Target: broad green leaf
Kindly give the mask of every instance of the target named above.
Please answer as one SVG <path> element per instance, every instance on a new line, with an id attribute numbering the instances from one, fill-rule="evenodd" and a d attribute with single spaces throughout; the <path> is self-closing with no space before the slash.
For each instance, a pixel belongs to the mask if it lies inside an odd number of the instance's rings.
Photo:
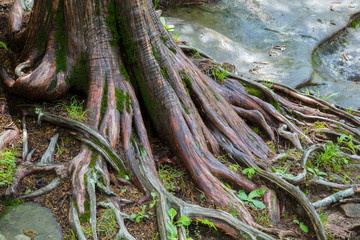
<path id="1" fill-rule="evenodd" d="M 306 233 L 308 233 L 308 228 L 302 221 L 300 224 L 300 229 L 304 231 Z"/>
<path id="2" fill-rule="evenodd" d="M 189 226 L 191 223 L 191 221 L 188 216 L 181 216 L 179 220 L 178 219 L 177 224 L 179 227 L 184 226 Z"/>
<path id="3" fill-rule="evenodd" d="M 242 190 L 241 189 L 237 195 L 239 199 L 244 200 L 248 200 L 248 195 L 247 197 L 246 193 Z"/>
<path id="4" fill-rule="evenodd" d="M 151 193 L 151 197 L 152 196 L 154 200 L 156 196 L 156 193 L 152 192 Z"/>
<path id="5" fill-rule="evenodd" d="M 255 191 L 250 192 L 248 196 L 248 199 L 249 201 L 253 199 L 254 198 L 263 196 L 261 195 L 260 194 L 258 190 L 253 190 Z"/>
<path id="6" fill-rule="evenodd" d="M 295 219 L 295 220 L 292 221 L 296 224 L 299 224 L 299 221 Z"/>
<path id="7" fill-rule="evenodd" d="M 266 207 L 263 202 L 257 200 L 253 200 L 251 201 L 254 205 L 254 206 L 260 209 L 262 209 L 266 208 Z"/>
<path id="8" fill-rule="evenodd" d="M 166 25 L 166 21 L 164 17 L 160 17 L 160 20 L 163 25 Z"/>
<path id="9" fill-rule="evenodd" d="M 175 226 L 171 224 L 169 224 L 169 228 L 171 236 L 177 236 L 178 232 L 176 226 Z"/>
<path id="10" fill-rule="evenodd" d="M 338 138 L 338 142 L 341 143 L 342 143 L 342 142 L 347 136 L 344 134 L 343 134 L 339 137 Z"/>
<path id="11" fill-rule="evenodd" d="M 171 220 L 172 222 L 177 213 L 175 209 L 173 208 L 172 208 L 168 210 L 168 214 Z"/>
<path id="12" fill-rule="evenodd" d="M 130 217 L 130 219 L 132 219 L 136 218 L 137 214 L 131 214 Z"/>

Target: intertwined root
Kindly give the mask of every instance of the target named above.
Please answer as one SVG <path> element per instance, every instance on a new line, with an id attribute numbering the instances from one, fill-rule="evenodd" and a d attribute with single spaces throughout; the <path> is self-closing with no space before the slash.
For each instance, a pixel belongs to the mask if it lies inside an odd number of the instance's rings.
<path id="1" fill-rule="evenodd" d="M 61 179 L 71 177 L 72 196 L 69 219 L 78 238 L 85 239 L 78 216 L 85 212 L 85 202 L 89 199 L 90 211 L 90 224 L 93 239 L 98 239 L 96 216 L 98 206 L 114 209 L 119 229 L 118 237 L 133 239 L 124 226 L 124 221 L 129 218 L 121 212 L 121 199 L 117 198 L 110 186 L 110 170 L 120 174 L 131 174 L 147 197 L 154 193 L 158 202 L 156 209 L 161 239 L 166 239 L 170 231 L 168 212 L 169 208 L 175 208 L 180 216 L 212 220 L 215 225 L 234 237 L 239 237 L 246 234 L 252 238 L 273 239 L 267 233 L 275 234 L 280 237 L 294 234 L 289 231 L 274 229 L 265 229 L 255 222 L 247 207 L 222 180 L 228 181 L 248 192 L 261 187 L 240 174 L 233 171 L 215 156 L 226 154 L 243 167 L 252 168 L 261 179 L 291 196 L 304 208 L 318 239 L 325 239 L 324 229 L 312 203 L 295 185 L 301 183 L 306 175 L 305 164 L 312 152 L 321 150 L 314 140 L 302 132 L 302 126 L 310 122 L 320 120 L 338 126 L 356 137 L 360 137 L 359 126 L 359 113 L 352 115 L 343 110 L 279 84 L 273 84 L 270 89 L 259 83 L 229 74 L 227 79 L 220 83 L 205 75 L 182 51 L 174 42 L 156 15 L 151 0 L 81 1 L 74 0 L 54 1 L 35 1 L 33 16 L 30 21 L 30 28 L 22 34 L 28 37 L 23 52 L 23 61 L 15 69 L 16 80 L 10 78 L 3 69 L 2 76 L 8 87 L 18 94 L 31 93 L 30 97 L 37 99 L 52 99 L 62 96 L 69 87 L 68 78 L 76 69 L 75 64 L 81 55 L 85 55 L 89 89 L 88 93 L 89 125 L 36 110 L 39 121 L 45 121 L 83 133 L 77 136 L 83 143 L 80 153 L 68 163 L 53 164 L 52 157 L 57 137 L 53 138 L 40 162 L 33 163 L 26 142 L 26 126 L 22 127 L 24 132 L 23 158 L 13 184 L 6 193 L 16 195 L 16 189 L 23 177 L 36 171 L 55 171 L 58 176 L 51 184 L 21 198 L 34 197 L 50 191 L 60 184 Z M 223 207 L 233 205 L 239 215 L 238 219 L 223 211 L 208 209 L 184 202 L 166 191 L 159 178 L 142 117 L 139 101 L 143 102 L 158 133 L 172 145 L 195 183 L 216 204 Z M 282 141 L 289 142 L 303 153 L 302 172 L 294 178 L 289 178 L 273 173 L 268 166 L 280 157 L 270 148 L 262 137 L 251 129 L 249 122 L 261 128 L 267 137 L 278 145 Z M 63 61 L 67 63 L 66 71 L 59 71 L 56 56 L 62 44 L 55 40 L 58 33 L 51 19 L 61 14 L 69 24 L 64 27 L 68 42 Z M 264 187 L 266 191 L 264 198 L 270 217 L 275 221 L 279 220 L 279 205 L 275 192 L 268 187 Z M 35 34 L 44 29 L 48 39 L 40 51 L 35 51 Z M 45 17 L 46 7 L 53 3 L 54 11 Z M 261 93 L 261 97 L 248 94 L 249 87 Z M 184 228 L 179 228 L 179 239 L 186 239 Z M 37 66 L 32 72 L 23 75 L 23 71 L 31 66 Z M 97 191 L 104 196 L 105 202 L 99 202 L 96 196 Z M 17 8 L 14 4 L 13 23 L 17 18 Z M 12 32 L 16 32 L 18 24 L 12 24 Z M 138 86 L 137 93 L 132 86 Z"/>

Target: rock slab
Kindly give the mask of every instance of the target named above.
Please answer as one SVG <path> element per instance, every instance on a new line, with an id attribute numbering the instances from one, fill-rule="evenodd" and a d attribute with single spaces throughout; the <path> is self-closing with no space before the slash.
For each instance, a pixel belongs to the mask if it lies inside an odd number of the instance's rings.
<path id="1" fill-rule="evenodd" d="M 360 218 L 360 204 L 356 203 L 349 203 L 341 205 L 341 209 L 342 208 L 344 212 L 347 217 L 356 218 Z"/>
<path id="2" fill-rule="evenodd" d="M 19 239 L 26 240 L 30 239 L 39 240 L 46 240 L 50 239 L 55 240 L 61 240 L 63 239 L 61 227 L 57 222 L 52 213 L 50 209 L 46 208 L 34 203 L 27 202 L 17 206 L 13 206 L 5 208 L 0 214 L 0 240 L 9 239 L 7 240 Z M 33 233 L 35 236 L 31 238 L 23 234 L 29 232 Z"/>

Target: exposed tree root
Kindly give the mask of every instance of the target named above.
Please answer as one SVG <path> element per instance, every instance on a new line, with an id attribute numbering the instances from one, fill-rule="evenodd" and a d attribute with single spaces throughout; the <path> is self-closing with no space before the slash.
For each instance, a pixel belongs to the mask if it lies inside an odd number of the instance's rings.
<path id="1" fill-rule="evenodd" d="M 9 143 L 13 140 L 18 137 L 19 133 L 19 131 L 17 127 L 15 126 L 13 126 L 8 129 L 0 133 L 0 150 L 1 150 Z"/>
<path id="2" fill-rule="evenodd" d="M 226 233 L 235 237 L 248 236 L 252 239 L 274 239 L 269 234 L 282 237 L 295 235 L 292 231 L 264 228 L 255 222 L 246 205 L 223 181 L 227 181 L 249 193 L 261 187 L 267 189 L 264 198 L 272 222 L 280 221 L 280 205 L 275 191 L 266 186 L 258 185 L 239 173 L 233 171 L 216 156 L 226 154 L 229 161 L 234 161 L 245 168 L 253 168 L 256 175 L 276 189 L 286 192 L 302 206 L 311 222 L 318 239 L 326 239 L 324 228 L 313 205 L 299 188 L 293 185 L 302 183 L 306 176 L 306 164 L 312 153 L 321 150 L 322 146 L 315 144 L 315 140 L 304 133 L 303 127 L 318 121 L 330 123 L 359 138 L 360 115 L 354 116 L 321 100 L 300 93 L 280 84 L 271 84 L 271 89 L 258 82 L 240 78 L 232 73 L 222 80 L 205 75 L 182 51 L 174 42 L 163 26 L 155 12 L 151 0 L 104 0 L 94 1 L 64 0 L 34 2 L 34 10 L 29 27 L 23 34 L 27 37 L 19 64 L 15 69 L 16 80 L 9 77 L 4 69 L 1 76 L 11 91 L 35 99 L 56 99 L 64 95 L 70 86 L 87 85 L 88 99 L 87 103 L 89 124 L 61 117 L 32 108 L 28 109 L 29 113 L 37 115 L 39 123 L 43 121 L 68 128 L 81 134 L 75 136 L 83 142 L 80 153 L 68 163 L 55 164 L 52 160 L 58 135 L 54 136 L 40 161 L 33 163 L 27 145 L 27 133 L 24 117 L 23 128 L 23 156 L 14 182 L 6 194 L 17 195 L 17 187 L 25 176 L 37 171 L 54 171 L 59 176 L 47 186 L 21 198 L 38 196 L 50 191 L 60 184 L 61 179 L 71 176 L 72 196 L 69 217 L 71 225 L 78 239 L 86 239 L 78 216 L 85 213 L 85 201 L 90 200 L 90 223 L 92 238 L 97 239 L 97 206 L 113 209 L 120 229 L 116 237 L 134 239 L 128 232 L 123 222 L 129 218 L 119 210 L 127 199 L 118 199 L 110 185 L 110 170 L 122 175 L 131 173 L 133 180 L 145 194 L 145 201 L 154 192 L 157 201 L 156 210 L 160 239 L 167 239 L 171 231 L 168 212 L 173 207 L 178 213 L 177 217 L 187 216 L 194 220 L 198 218 L 209 220 Z M 159 135 L 172 146 L 195 183 L 217 206 L 235 208 L 238 214 L 238 219 L 223 211 L 205 208 L 185 202 L 166 191 L 159 177 L 143 120 L 139 101 L 143 103 Z M 267 139 L 279 146 L 281 142 L 290 143 L 303 153 L 301 166 L 302 172 L 293 179 L 271 172 L 269 165 L 284 155 L 275 153 L 267 144 Z M 19 24 L 18 5 L 13 5 L 12 30 L 14 37 Z M 46 32 L 46 41 L 37 49 L 37 32 Z M 64 52 L 63 69 L 59 69 L 58 51 Z M 106 196 L 107 202 L 97 203 L 97 191 Z M 59 16 L 65 18 L 65 27 L 54 24 Z M 58 41 L 59 32 L 65 35 L 67 46 Z M 178 228 L 179 239 L 186 239 L 184 228 Z M 86 74 L 75 77 L 83 63 Z M 260 127 L 266 138 L 255 132 L 251 127 Z M 120 177 L 117 184 L 129 184 Z M 35 68 L 26 74 L 26 68 Z M 51 3 L 52 11 L 46 10 Z M 213 60 L 210 64 L 221 65 Z M 354 152 L 353 160 L 359 158 Z"/>
<path id="3" fill-rule="evenodd" d="M 341 191 L 338 192 L 318 201 L 312 204 L 316 208 L 320 208 L 337 202 L 344 198 L 352 196 L 356 193 L 360 192 L 360 188 L 349 188 L 349 189 Z"/>

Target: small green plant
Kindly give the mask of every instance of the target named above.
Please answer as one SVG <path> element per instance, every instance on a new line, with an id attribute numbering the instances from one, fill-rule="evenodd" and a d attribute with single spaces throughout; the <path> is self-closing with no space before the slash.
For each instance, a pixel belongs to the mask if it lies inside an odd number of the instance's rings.
<path id="1" fill-rule="evenodd" d="M 321 179 L 323 179 L 323 176 L 327 176 L 327 173 L 321 171 L 317 168 L 316 167 L 312 168 L 308 167 L 310 168 L 307 168 L 308 171 L 314 175 L 315 175 Z"/>
<path id="2" fill-rule="evenodd" d="M 240 199 L 244 201 L 251 206 L 251 207 L 256 209 L 257 208 L 262 209 L 266 208 L 266 207 L 263 202 L 253 199 L 255 198 L 259 198 L 263 196 L 266 190 L 264 188 L 260 188 L 249 193 L 249 195 L 248 195 L 242 190 L 241 189 L 237 195 Z"/>
<path id="3" fill-rule="evenodd" d="M 83 107 L 84 101 L 80 101 L 75 98 L 75 96 L 73 96 L 70 100 L 70 105 L 68 105 L 63 102 L 58 104 L 57 106 L 61 106 L 65 108 L 65 109 L 69 114 L 70 118 L 76 119 L 79 120 L 83 120 L 85 117 L 88 110 L 89 109 L 83 110 Z"/>
<path id="4" fill-rule="evenodd" d="M 154 9 L 157 10 L 158 10 L 159 4 L 159 0 L 154 0 Z"/>
<path id="5" fill-rule="evenodd" d="M 239 167 L 239 165 L 235 164 L 229 166 L 232 171 L 237 172 L 237 171 Z"/>
<path id="6" fill-rule="evenodd" d="M 154 213 L 150 211 L 146 212 L 147 205 L 142 205 L 144 206 L 140 206 L 141 209 L 142 210 L 135 214 L 134 213 L 130 215 L 130 219 L 135 219 L 138 224 L 143 218 L 148 218 L 149 220 L 149 214 L 151 215 L 155 214 Z M 153 199 L 149 206 L 149 210 L 153 208 L 157 204 L 158 200 L 156 198 L 156 194 L 152 192 L 151 195 Z"/>
<path id="7" fill-rule="evenodd" d="M 215 80 L 220 83 L 223 83 L 226 77 L 228 76 L 227 69 L 224 71 L 223 71 L 218 67 L 220 66 L 217 66 L 212 68 L 212 74 Z"/>
<path id="8" fill-rule="evenodd" d="M 139 223 L 141 219 L 146 218 L 150 219 L 149 218 L 149 217 L 148 213 L 147 215 L 145 211 L 147 207 L 147 205 L 142 205 L 144 206 L 140 206 L 141 210 L 142 211 L 140 211 L 136 214 L 134 214 L 134 213 L 130 215 L 130 219 L 135 219 L 137 223 Z"/>
<path id="9" fill-rule="evenodd" d="M 340 93 L 341 92 L 330 93 L 332 94 L 326 95 L 321 95 L 321 94 L 318 90 L 316 96 L 315 94 L 311 94 L 308 88 L 306 88 L 306 94 L 309 95 L 313 95 L 318 98 L 326 101 L 328 99 Z"/>
<path id="10" fill-rule="evenodd" d="M 114 210 L 110 209 L 106 209 L 102 215 L 100 219 L 98 219 L 97 226 L 97 231 L 98 233 L 101 238 L 112 239 L 113 235 L 117 232 L 118 228 L 118 226 L 115 219 L 115 215 Z M 89 238 L 91 236 L 91 232 L 89 232 L 88 234 Z"/>
<path id="11" fill-rule="evenodd" d="M 56 147 L 57 145 L 57 151 L 58 149 L 57 153 L 59 156 L 63 154 L 62 153 L 64 152 L 65 149 L 63 144 L 60 148 L 60 146 L 57 142 Z"/>
<path id="12" fill-rule="evenodd" d="M 178 40 L 181 35 L 181 33 L 177 33 L 175 34 L 171 34 L 172 38 L 176 41 L 178 41 Z"/>
<path id="13" fill-rule="evenodd" d="M 255 173 L 255 171 L 259 172 L 263 171 L 261 169 L 251 168 L 247 168 L 242 171 L 243 174 L 247 174 L 249 179 L 253 178 L 252 177 Z"/>
<path id="14" fill-rule="evenodd" d="M 346 110 L 349 114 L 353 114 L 354 112 L 353 108 L 351 106 Z"/>
<path id="15" fill-rule="evenodd" d="M 274 84 L 274 82 L 266 80 L 266 81 L 263 82 L 263 84 L 267 87 L 271 89 Z"/>
<path id="16" fill-rule="evenodd" d="M 149 208 L 153 208 L 155 205 L 156 207 L 156 205 L 158 201 L 156 198 L 156 194 L 152 192 L 151 191 L 151 195 L 153 199 L 149 206 Z"/>
<path id="17" fill-rule="evenodd" d="M 328 220 L 328 214 L 321 209 L 323 208 L 320 208 L 319 211 L 319 217 L 324 227 L 325 228 L 327 224 Z"/>
<path id="18" fill-rule="evenodd" d="M 152 240 L 157 240 L 159 237 L 159 233 L 153 233 L 152 236 Z"/>
<path id="19" fill-rule="evenodd" d="M 8 50 L 8 49 L 5 43 L 1 41 L 0 42 L 0 47 L 1 45 L 4 49 Z"/>
<path id="20" fill-rule="evenodd" d="M 308 227 L 302 222 L 300 222 L 296 219 L 292 221 L 294 222 L 294 223 L 299 225 L 300 229 L 306 233 L 308 233 Z"/>
<path id="21" fill-rule="evenodd" d="M 182 183 L 183 187 L 185 184 L 183 178 L 182 179 L 183 173 L 176 170 L 173 166 L 165 164 L 160 167 L 158 172 L 161 179 L 166 189 L 167 190 L 173 193 L 173 191 L 174 193 L 179 182 Z"/>
<path id="22" fill-rule="evenodd" d="M 214 230 L 217 231 L 217 229 L 215 225 L 212 223 L 214 222 L 212 222 L 207 219 L 203 219 L 197 218 L 196 220 L 200 222 L 205 225 L 207 225 L 211 228 L 212 228 L 216 229 Z"/>
<path id="23" fill-rule="evenodd" d="M 282 168 L 274 169 L 276 168 L 271 167 L 271 170 L 280 174 L 286 177 L 291 178 L 296 177 L 292 174 L 290 174 L 286 173 L 288 168 L 290 167 L 290 163 L 289 165 L 285 166 Z"/>
<path id="24" fill-rule="evenodd" d="M 166 25 L 166 21 L 164 17 L 160 17 L 160 20 L 163 25 L 168 32 L 173 32 L 174 30 L 174 25 Z"/>
<path id="25" fill-rule="evenodd" d="M 201 58 L 201 56 L 199 52 L 200 51 L 194 50 L 193 52 L 193 56 L 200 58 Z"/>
<path id="26" fill-rule="evenodd" d="M 357 153 L 358 149 L 360 146 L 360 145 L 354 145 L 353 141 L 353 136 L 351 135 L 342 134 L 341 136 L 337 138 L 338 143 L 346 145 L 345 147 L 342 147 L 342 149 L 345 149 L 349 151 L 354 151 L 352 152 Z"/>
<path id="27" fill-rule="evenodd" d="M 178 240 L 178 234 L 177 227 L 188 226 L 191 224 L 191 220 L 186 216 L 185 215 L 180 217 L 180 218 L 178 221 L 174 222 L 174 219 L 177 214 L 176 210 L 173 208 L 172 208 L 168 210 L 169 224 L 170 231 L 168 234 L 168 236 L 169 240 Z M 191 240 L 191 238 L 187 238 L 187 240 Z"/>
<path id="28" fill-rule="evenodd" d="M 0 151 L 0 187 L 7 186 L 8 186 L 12 183 L 14 176 L 16 168 L 16 161 L 17 153 L 15 149 L 14 148 L 12 149 L 6 149 L 2 151 Z"/>
<path id="29" fill-rule="evenodd" d="M 343 154 L 344 153 L 340 150 L 342 149 L 339 145 L 335 144 L 331 141 L 327 141 L 325 146 L 324 147 L 324 151 L 319 153 L 315 154 L 316 160 L 315 158 L 315 162 L 317 169 L 321 165 L 325 167 L 332 167 L 335 171 L 339 171 L 342 167 L 343 164 L 348 164 L 348 159 L 347 161 L 348 156 Z"/>

